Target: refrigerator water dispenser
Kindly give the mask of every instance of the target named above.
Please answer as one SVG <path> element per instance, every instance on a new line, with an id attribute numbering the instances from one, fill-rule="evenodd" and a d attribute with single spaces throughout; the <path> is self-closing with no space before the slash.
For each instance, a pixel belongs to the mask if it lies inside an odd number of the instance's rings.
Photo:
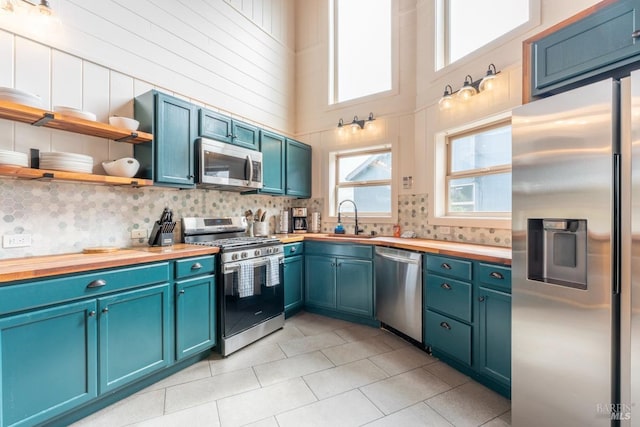
<path id="1" fill-rule="evenodd" d="M 528 244 L 528 256 L 527 271 L 528 279 L 552 284 L 580 289 L 587 289 L 587 221 L 578 219 L 529 219 L 527 236 Z"/>

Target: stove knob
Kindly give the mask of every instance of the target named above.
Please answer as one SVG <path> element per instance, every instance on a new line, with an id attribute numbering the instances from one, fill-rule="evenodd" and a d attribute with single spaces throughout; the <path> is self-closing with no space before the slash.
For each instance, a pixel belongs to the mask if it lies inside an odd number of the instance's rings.
<path id="1" fill-rule="evenodd" d="M 254 252 L 254 256 L 256 256 L 256 257 L 261 255 L 261 253 L 260 249 L 256 249 Z"/>
<path id="2" fill-rule="evenodd" d="M 231 259 L 234 260 L 238 260 L 239 256 L 237 253 L 233 253 L 235 254 L 232 254 Z"/>
<path id="3" fill-rule="evenodd" d="M 273 253 L 273 249 L 271 248 L 267 248 L 266 251 L 267 254 L 271 254 Z"/>
<path id="4" fill-rule="evenodd" d="M 242 252 L 241 254 L 241 258 L 243 258 L 243 259 L 248 257 L 248 253 L 246 252 Z"/>

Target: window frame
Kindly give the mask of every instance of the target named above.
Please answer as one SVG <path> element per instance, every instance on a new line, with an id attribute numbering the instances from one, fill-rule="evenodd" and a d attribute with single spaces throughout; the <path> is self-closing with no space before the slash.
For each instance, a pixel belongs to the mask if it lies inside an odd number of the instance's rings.
<path id="1" fill-rule="evenodd" d="M 509 41 L 520 38 L 529 31 L 541 23 L 541 0 L 529 0 L 529 20 L 494 39 L 452 62 L 450 60 L 450 46 L 449 25 L 450 14 L 448 10 L 449 0 L 434 0 L 434 26 L 435 54 L 434 63 L 436 72 L 443 72 L 449 67 L 467 63 L 486 54 L 491 50 L 496 48 Z"/>
<path id="2" fill-rule="evenodd" d="M 370 94 L 360 97 L 342 101 L 338 101 L 338 44 L 337 25 L 338 13 L 335 4 L 336 0 L 328 0 L 329 8 L 329 17 L 328 34 L 329 38 L 328 61 L 328 110 L 336 109 L 398 94 L 399 90 L 398 80 L 399 78 L 399 21 L 398 0 L 391 0 L 391 59 L 391 89 L 384 91 Z"/>
<path id="3" fill-rule="evenodd" d="M 427 206 L 430 225 L 440 226 L 473 227 L 504 229 L 511 229 L 512 224 L 511 215 L 505 216 L 494 216 L 487 214 L 483 216 L 462 216 L 458 212 L 447 214 L 447 204 L 446 195 L 448 190 L 446 178 L 448 168 L 447 149 L 447 137 L 458 135 L 501 123 L 511 123 L 512 112 L 510 110 L 460 126 L 440 131 L 435 133 L 431 154 L 427 153 L 427 160 L 433 171 L 428 178 L 431 197 Z"/>
<path id="4" fill-rule="evenodd" d="M 457 133 L 453 133 L 446 136 L 446 155 L 447 163 L 445 179 L 445 216 L 454 216 L 478 218 L 489 217 L 511 217 L 511 211 L 507 212 L 479 211 L 466 212 L 450 211 L 450 182 L 455 179 L 474 178 L 500 174 L 511 173 L 512 169 L 511 163 L 479 168 L 469 169 L 462 171 L 452 172 L 453 157 L 452 152 L 454 140 L 508 126 L 511 126 L 511 120 L 503 120 L 483 126 L 475 127 L 466 131 Z M 474 195 L 475 193 L 475 183 L 471 183 L 474 187 Z"/>
<path id="5" fill-rule="evenodd" d="M 394 211 L 394 204 L 393 200 L 394 194 L 393 188 L 394 160 L 393 150 L 391 146 L 378 147 L 380 146 L 351 151 L 334 153 L 334 167 L 333 194 L 331 206 L 332 214 L 338 216 L 339 194 L 340 188 L 364 188 L 385 185 L 389 185 L 391 202 L 390 200 L 389 212 L 378 212 L 358 211 L 359 218 L 385 218 L 392 219 Z M 340 169 L 339 164 L 341 158 L 369 155 L 383 154 L 388 152 L 391 156 L 391 175 L 388 180 L 372 180 L 356 182 L 340 182 Z"/>

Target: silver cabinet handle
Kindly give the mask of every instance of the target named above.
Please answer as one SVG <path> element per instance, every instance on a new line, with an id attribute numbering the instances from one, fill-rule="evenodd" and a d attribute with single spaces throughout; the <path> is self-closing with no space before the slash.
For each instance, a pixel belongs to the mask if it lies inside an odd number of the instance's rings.
<path id="1" fill-rule="evenodd" d="M 490 273 L 490 277 L 497 279 L 501 279 L 500 280 L 504 279 L 504 277 L 501 273 L 494 271 Z"/>
<path id="2" fill-rule="evenodd" d="M 632 32 L 631 37 L 635 39 L 640 38 L 640 30 L 634 30 L 636 31 Z"/>
<path id="3" fill-rule="evenodd" d="M 185 290 L 183 289 L 179 291 L 180 296 L 181 295 L 185 294 Z"/>
<path id="4" fill-rule="evenodd" d="M 441 285 L 441 289 L 442 288 L 446 290 L 450 290 L 452 289 L 451 285 L 450 285 L 447 283 L 442 283 Z"/>
<path id="5" fill-rule="evenodd" d="M 108 307 L 106 307 L 102 309 L 102 313 L 105 314 L 107 314 L 109 311 Z"/>
<path id="6" fill-rule="evenodd" d="M 447 263 L 443 263 L 442 262 L 441 267 L 446 270 L 450 270 L 452 269 L 451 265 L 450 265 Z"/>
<path id="7" fill-rule="evenodd" d="M 291 249 L 290 247 L 290 252 L 292 253 L 296 252 L 296 247 L 292 247 Z"/>
<path id="8" fill-rule="evenodd" d="M 198 262 L 197 262 L 191 266 L 191 270 L 198 270 L 202 268 L 202 265 Z"/>
<path id="9" fill-rule="evenodd" d="M 451 326 L 446 322 L 441 322 L 440 325 L 442 328 L 449 330 L 451 330 Z"/>
<path id="10" fill-rule="evenodd" d="M 484 302 L 486 298 L 484 296 L 480 296 L 478 299 L 479 302 Z"/>
<path id="11" fill-rule="evenodd" d="M 89 317 L 93 317 L 96 316 L 96 312 L 95 310 L 91 310 L 88 314 Z"/>
<path id="12" fill-rule="evenodd" d="M 91 282 L 87 285 L 87 288 L 96 288 L 105 286 L 107 284 L 106 280 L 100 279 L 98 279 Z"/>

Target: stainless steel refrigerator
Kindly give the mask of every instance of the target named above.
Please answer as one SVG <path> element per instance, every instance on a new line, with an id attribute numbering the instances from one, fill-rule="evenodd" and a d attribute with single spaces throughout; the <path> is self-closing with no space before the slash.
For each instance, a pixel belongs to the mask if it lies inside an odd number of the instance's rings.
<path id="1" fill-rule="evenodd" d="M 640 426 L 640 268 L 640 73 L 619 79 L 607 79 L 519 107 L 513 114 L 513 172 L 512 351 L 512 421 L 514 426 L 600 426 L 617 425 Z"/>

